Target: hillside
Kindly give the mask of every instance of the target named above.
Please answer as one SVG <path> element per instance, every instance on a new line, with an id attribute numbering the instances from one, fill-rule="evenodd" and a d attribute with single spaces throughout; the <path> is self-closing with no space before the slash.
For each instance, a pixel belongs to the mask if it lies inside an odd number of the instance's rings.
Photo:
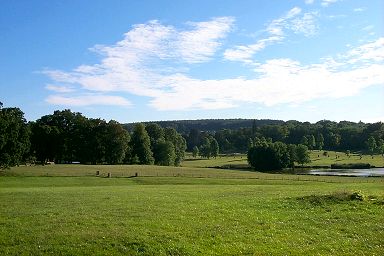
<path id="1" fill-rule="evenodd" d="M 163 121 L 157 121 L 143 122 L 147 124 L 150 123 L 155 123 L 159 124 L 162 128 L 169 127 L 175 128 L 178 132 L 186 134 L 193 129 L 200 131 L 212 132 L 217 131 L 224 129 L 228 129 L 235 130 L 242 128 L 251 128 L 254 124 L 257 128 L 266 125 L 278 125 L 286 123 L 282 120 L 262 119 L 201 119 L 199 120 L 185 120 Z M 129 130 L 131 130 L 135 123 L 128 123 L 123 125 Z"/>

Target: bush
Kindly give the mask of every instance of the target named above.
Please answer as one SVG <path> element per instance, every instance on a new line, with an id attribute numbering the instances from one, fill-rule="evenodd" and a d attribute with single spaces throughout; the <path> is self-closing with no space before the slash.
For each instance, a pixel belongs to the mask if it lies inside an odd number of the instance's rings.
<path id="1" fill-rule="evenodd" d="M 364 201 L 365 199 L 364 193 L 363 195 L 361 191 L 355 191 L 357 192 L 353 192 L 350 196 L 350 199 L 353 200 Z"/>

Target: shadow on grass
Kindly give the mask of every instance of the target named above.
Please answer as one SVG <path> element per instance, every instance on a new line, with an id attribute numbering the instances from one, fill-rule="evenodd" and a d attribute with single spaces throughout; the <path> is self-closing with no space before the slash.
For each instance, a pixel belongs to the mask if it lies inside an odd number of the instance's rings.
<path id="1" fill-rule="evenodd" d="M 368 200 L 375 201 L 377 200 L 377 198 L 373 196 L 365 196 L 362 192 L 358 191 L 352 192 L 348 192 L 342 191 L 344 192 L 337 192 L 327 195 L 311 195 L 297 198 L 298 201 L 311 204 L 312 205 L 320 205 L 337 203 L 341 203 L 355 201 L 364 201 Z"/>

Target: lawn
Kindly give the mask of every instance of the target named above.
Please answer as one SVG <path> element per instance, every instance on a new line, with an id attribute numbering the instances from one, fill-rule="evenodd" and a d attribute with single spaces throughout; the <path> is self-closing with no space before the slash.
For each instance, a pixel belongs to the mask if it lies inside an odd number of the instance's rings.
<path id="1" fill-rule="evenodd" d="M 337 164 L 360 163 L 368 163 L 376 167 L 384 167 L 384 156 L 377 154 L 372 156 L 370 155 L 361 155 L 357 153 L 350 153 L 348 157 L 345 152 L 328 151 L 326 156 L 323 155 L 324 151 L 312 150 L 310 152 L 310 156 L 311 162 L 305 165 L 310 166 L 326 166 L 330 167 L 331 164 Z M 247 156 L 244 154 L 239 154 L 237 155 L 222 155 L 216 158 L 206 159 L 198 157 L 199 158 L 194 158 L 188 154 L 187 160 L 182 163 L 182 166 L 189 167 L 229 167 L 232 169 L 240 168 L 244 168 L 248 166 L 247 160 Z"/>
<path id="2" fill-rule="evenodd" d="M 337 164 L 360 163 L 368 163 L 376 167 L 384 167 L 384 156 L 377 154 L 372 156 L 370 155 L 361 155 L 361 159 L 360 154 L 356 153 L 352 153 L 348 156 L 346 153 L 342 152 L 331 151 L 327 151 L 327 156 L 323 155 L 324 151 L 313 150 L 315 151 L 311 151 L 311 163 L 308 164 L 314 166 L 329 166 L 332 164 Z"/>
<path id="3" fill-rule="evenodd" d="M 384 219 L 384 178 L 374 178 L 325 177 L 265 174 L 254 172 L 212 169 L 208 168 L 182 168 L 139 166 L 104 166 L 56 165 L 14 168 L 8 171 L 6 176 L 0 176 L 0 255 L 225 255 L 383 255 Z M 359 190 L 365 197 L 364 201 L 350 200 L 348 195 Z M 104 178 L 105 172 L 112 172 L 112 178 Z M 99 170 L 102 175 L 96 178 L 94 170 Z M 139 177 L 130 177 L 133 172 L 139 172 Z"/>

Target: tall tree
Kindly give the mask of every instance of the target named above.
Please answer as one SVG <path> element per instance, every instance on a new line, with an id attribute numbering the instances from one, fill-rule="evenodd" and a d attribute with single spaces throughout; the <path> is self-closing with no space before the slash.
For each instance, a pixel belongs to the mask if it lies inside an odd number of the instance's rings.
<path id="1" fill-rule="evenodd" d="M 170 141 L 174 145 L 176 158 L 175 159 L 175 165 L 178 166 L 184 159 L 185 155 L 185 151 L 187 147 L 186 142 L 186 140 L 173 128 L 168 127 L 164 129 L 165 137 L 165 141 Z"/>
<path id="2" fill-rule="evenodd" d="M 312 150 L 315 149 L 316 145 L 316 141 L 314 135 L 310 135 L 309 137 L 308 135 L 308 148 Z"/>
<path id="3" fill-rule="evenodd" d="M 150 147 L 150 139 L 144 125 L 145 124 L 139 123 L 134 126 L 133 132 L 131 137 L 130 146 L 132 150 L 132 158 L 137 158 L 140 164 L 153 164 L 154 162 L 153 154 Z"/>
<path id="4" fill-rule="evenodd" d="M 308 150 L 308 147 L 305 145 L 300 144 L 296 146 L 296 160 L 299 164 L 303 165 L 310 162 L 310 158 Z"/>
<path id="5" fill-rule="evenodd" d="M 4 169 L 13 166 L 20 164 L 25 157 L 29 150 L 30 144 L 29 137 L 30 131 L 24 118 L 24 113 L 18 108 L 2 108 L 2 104 L 0 104 L 0 168 Z"/>
<path id="6" fill-rule="evenodd" d="M 293 168 L 294 167 L 294 163 L 297 162 L 297 149 L 295 144 L 288 144 L 287 147 L 289 155 L 289 167 Z"/>
<path id="7" fill-rule="evenodd" d="M 211 138 L 210 143 L 210 148 L 211 152 L 210 154 L 211 156 L 216 158 L 219 154 L 219 146 L 217 140 L 215 138 Z"/>
<path id="8" fill-rule="evenodd" d="M 199 154 L 199 150 L 197 146 L 195 146 L 194 145 L 192 154 L 195 159 Z"/>
<path id="9" fill-rule="evenodd" d="M 156 151 L 157 153 L 155 159 L 155 164 L 165 166 L 171 166 L 175 165 L 176 154 L 175 153 L 175 148 L 172 142 L 169 141 L 159 140 L 156 145 Z"/>
<path id="10" fill-rule="evenodd" d="M 377 143 L 378 150 L 381 155 L 384 155 L 384 141 L 383 139 L 379 139 Z"/>
<path id="11" fill-rule="evenodd" d="M 249 138 L 248 141 L 248 145 L 247 143 L 248 150 L 254 146 L 254 144 L 252 138 Z"/>
<path id="12" fill-rule="evenodd" d="M 106 146 L 105 157 L 106 162 L 110 164 L 118 164 L 123 162 L 126 153 L 128 149 L 128 145 L 130 138 L 128 133 L 118 122 L 111 120 L 106 127 L 106 137 L 104 142 Z"/>
<path id="13" fill-rule="evenodd" d="M 146 125 L 145 128 L 150 138 L 151 144 L 152 151 L 158 141 L 164 141 L 165 137 L 164 129 L 159 125 L 156 123 L 150 123 Z"/>
<path id="14" fill-rule="evenodd" d="M 247 155 L 249 164 L 254 168 L 259 171 L 275 171 L 280 170 L 289 166 L 290 163 L 289 156 L 287 145 L 281 142 L 277 142 L 275 143 L 261 144 L 253 147 L 249 150 Z"/>
<path id="15" fill-rule="evenodd" d="M 205 137 L 203 141 L 203 143 L 200 148 L 199 151 L 200 151 L 200 155 L 205 158 L 208 158 L 208 160 L 211 156 L 211 150 L 210 141 L 208 137 Z"/>
<path id="16" fill-rule="evenodd" d="M 370 136 L 366 142 L 367 147 L 371 155 L 373 154 L 377 147 L 376 141 L 374 137 L 372 136 Z"/>
<path id="17" fill-rule="evenodd" d="M 300 143 L 303 145 L 307 146 L 308 147 L 309 142 L 307 136 L 303 136 Z"/>
<path id="18" fill-rule="evenodd" d="M 318 150 L 322 150 L 322 149 L 324 145 L 324 138 L 322 133 L 319 133 L 317 137 L 317 141 L 316 139 L 317 144 L 317 148 Z"/>

